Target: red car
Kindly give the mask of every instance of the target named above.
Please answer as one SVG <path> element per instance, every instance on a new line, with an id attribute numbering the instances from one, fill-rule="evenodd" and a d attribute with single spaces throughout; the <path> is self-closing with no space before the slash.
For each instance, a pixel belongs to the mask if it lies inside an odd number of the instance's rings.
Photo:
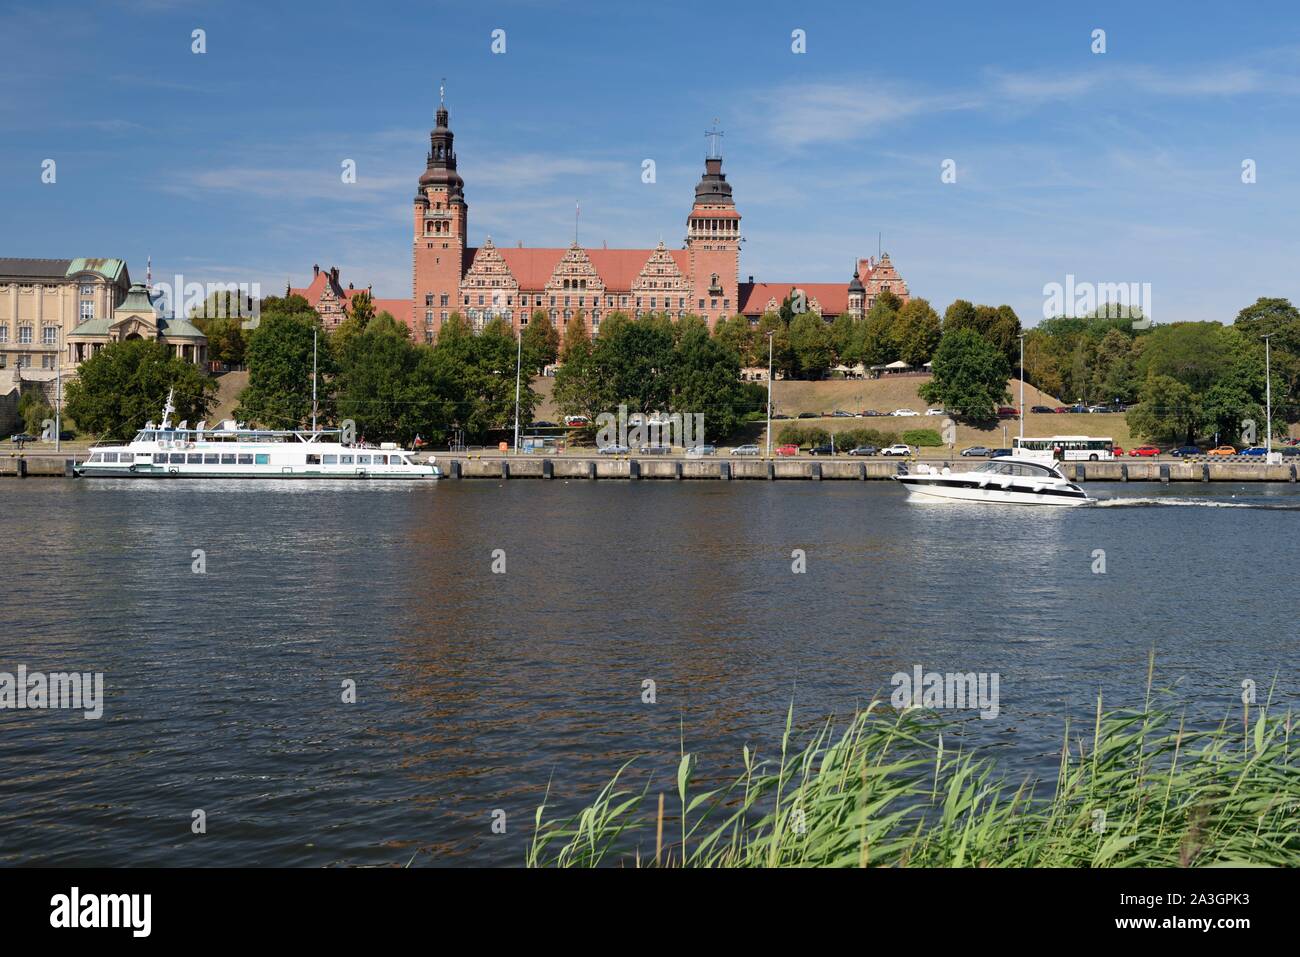
<path id="1" fill-rule="evenodd" d="M 1011 407 L 999 407 L 996 414 L 1000 417 L 1015 417 L 1019 415 L 1018 409 Z"/>
<path id="2" fill-rule="evenodd" d="M 1112 454 L 1116 457 L 1121 457 L 1125 454 L 1123 448 L 1117 445 L 1112 448 Z"/>
<path id="3" fill-rule="evenodd" d="M 787 444 L 777 447 L 775 450 L 775 454 L 779 456 L 793 456 L 797 455 L 799 450 L 797 445 L 791 444 Z"/>
<path id="4" fill-rule="evenodd" d="M 1055 409 L 1055 413 L 1062 414 L 1068 413 L 1072 410 L 1067 407 L 1058 407 Z"/>
<path id="5" fill-rule="evenodd" d="M 1160 451 L 1157 447 L 1149 445 L 1144 445 L 1130 449 L 1129 454 L 1131 457 L 1136 456 L 1152 457 L 1160 455 Z"/>

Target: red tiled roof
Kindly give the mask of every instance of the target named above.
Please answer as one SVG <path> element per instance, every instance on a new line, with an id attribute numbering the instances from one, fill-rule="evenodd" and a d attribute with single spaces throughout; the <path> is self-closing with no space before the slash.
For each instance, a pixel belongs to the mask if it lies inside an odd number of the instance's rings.
<path id="1" fill-rule="evenodd" d="M 521 290 L 541 290 L 550 278 L 566 250 L 559 248 L 535 248 L 497 247 Z"/>
<path id="2" fill-rule="evenodd" d="M 522 291 L 535 291 L 543 289 L 567 250 L 563 248 L 497 247 L 503 258 Z M 637 276 L 656 250 L 650 249 L 583 249 L 607 289 L 614 292 L 629 291 Z M 685 250 L 667 250 L 684 276 L 689 271 L 689 253 Z M 470 266 L 478 249 L 467 250 L 466 269 Z"/>
<path id="3" fill-rule="evenodd" d="M 747 316 L 759 316 L 766 310 L 769 299 L 774 299 L 778 307 L 793 288 L 801 289 L 811 300 L 815 299 L 825 315 L 838 315 L 848 309 L 848 283 L 743 283 L 739 285 L 740 313 Z"/>
<path id="4" fill-rule="evenodd" d="M 314 309 L 319 303 L 329 278 L 327 271 L 321 271 L 315 275 L 311 284 L 307 287 L 289 288 L 289 294 L 303 296 Z"/>

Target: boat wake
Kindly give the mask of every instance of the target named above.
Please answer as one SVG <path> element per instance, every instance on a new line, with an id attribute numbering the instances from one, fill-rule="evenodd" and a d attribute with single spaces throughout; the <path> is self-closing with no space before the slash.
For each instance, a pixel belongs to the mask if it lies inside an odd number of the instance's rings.
<path id="1" fill-rule="evenodd" d="M 1254 501 L 1219 500 L 1171 496 L 1167 497 L 1119 498 L 1093 500 L 1084 507 L 1157 507 L 1161 506 L 1178 507 L 1232 508 L 1272 510 L 1300 511 L 1300 503 L 1269 503 Z"/>

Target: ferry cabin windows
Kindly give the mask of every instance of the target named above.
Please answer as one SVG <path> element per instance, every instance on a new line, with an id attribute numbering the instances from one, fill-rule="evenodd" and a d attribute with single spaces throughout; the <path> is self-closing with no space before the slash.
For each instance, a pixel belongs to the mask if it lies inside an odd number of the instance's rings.
<path id="1" fill-rule="evenodd" d="M 222 453 L 220 456 L 222 465 L 232 465 L 236 464 L 236 455 L 232 453 Z"/>
<path id="2" fill-rule="evenodd" d="M 249 465 L 253 464 L 253 454 L 239 453 L 237 459 L 237 464 L 242 465 Z"/>
<path id="3" fill-rule="evenodd" d="M 306 465 L 321 465 L 321 456 L 317 454 L 308 454 L 306 457 Z"/>
<path id="4" fill-rule="evenodd" d="M 262 465 L 269 464 L 269 454 L 257 454 L 254 456 L 255 464 Z"/>
<path id="5" fill-rule="evenodd" d="M 214 453 L 205 453 L 203 456 L 203 464 L 210 465 L 219 464 L 220 456 Z"/>

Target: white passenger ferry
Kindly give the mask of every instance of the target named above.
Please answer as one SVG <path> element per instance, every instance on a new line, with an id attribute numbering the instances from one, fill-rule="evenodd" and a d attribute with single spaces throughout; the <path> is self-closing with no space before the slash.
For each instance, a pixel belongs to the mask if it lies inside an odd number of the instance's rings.
<path id="1" fill-rule="evenodd" d="M 421 465 L 414 460 L 415 453 L 387 443 L 376 447 L 342 443 L 342 429 L 325 429 L 280 431 L 249 429 L 231 420 L 209 430 L 204 421 L 189 429 L 185 420 L 174 426 L 169 421 L 174 410 L 170 392 L 160 425 L 149 422 L 127 445 L 96 446 L 85 460 L 75 465 L 76 474 L 87 477 L 154 478 L 378 479 L 389 480 L 435 479 L 442 475 L 432 459 Z"/>

